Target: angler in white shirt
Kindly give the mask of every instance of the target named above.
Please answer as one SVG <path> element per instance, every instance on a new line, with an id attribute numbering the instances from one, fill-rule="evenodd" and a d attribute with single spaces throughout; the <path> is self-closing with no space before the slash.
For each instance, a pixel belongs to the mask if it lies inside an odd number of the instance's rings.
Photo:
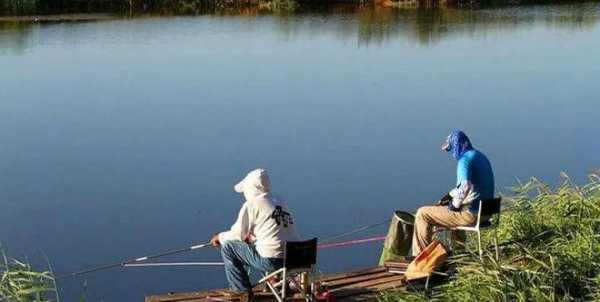
<path id="1" fill-rule="evenodd" d="M 262 169 L 257 169 L 252 171 L 240 182 L 234 188 L 236 192 L 243 193 L 245 199 L 237 218 L 231 229 L 215 235 L 211 241 L 212 245 L 221 248 L 221 252 L 225 266 L 225 273 L 231 289 L 237 292 L 251 294 L 252 287 L 249 276 L 248 267 L 263 272 L 275 271 L 283 266 L 283 252 L 286 241 L 296 241 L 298 238 L 295 227 L 295 222 L 285 204 L 271 193 L 270 182 L 266 170 Z"/>

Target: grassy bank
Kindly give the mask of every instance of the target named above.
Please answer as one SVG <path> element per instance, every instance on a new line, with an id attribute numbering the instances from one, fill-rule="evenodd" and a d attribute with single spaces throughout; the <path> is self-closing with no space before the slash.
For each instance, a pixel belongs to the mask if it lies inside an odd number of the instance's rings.
<path id="1" fill-rule="evenodd" d="M 59 301 L 55 281 L 50 272 L 46 271 L 39 272 L 34 270 L 29 264 L 10 258 L 2 251 L 0 254 L 1 259 L 0 264 L 0 301 L 15 302 L 42 302 Z"/>
<path id="2" fill-rule="evenodd" d="M 382 297 L 381 301 L 600 301 L 600 177 L 595 174 L 590 176 L 590 182 L 582 187 L 572 184 L 566 176 L 563 184 L 554 190 L 535 179 L 514 189 L 516 195 L 506 199 L 499 229 L 501 252 L 499 261 L 495 260 L 493 246 L 489 245 L 481 262 L 473 244 L 477 241 L 470 237 L 468 253 L 454 256 L 450 259 L 450 267 L 455 269 L 448 282 L 433 288 L 428 292 L 412 290 Z M 492 242 L 488 236 L 484 242 Z"/>

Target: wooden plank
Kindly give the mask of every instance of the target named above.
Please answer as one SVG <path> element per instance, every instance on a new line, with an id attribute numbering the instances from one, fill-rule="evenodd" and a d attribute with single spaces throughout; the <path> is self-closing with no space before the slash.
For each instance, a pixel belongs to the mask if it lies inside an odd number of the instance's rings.
<path id="1" fill-rule="evenodd" d="M 370 293 L 372 292 L 372 290 L 364 288 L 341 288 L 343 289 L 339 289 L 332 291 L 332 293 L 336 299 L 345 298 L 353 296 L 357 296 Z"/>
<path id="2" fill-rule="evenodd" d="M 362 275 L 378 273 L 384 272 L 388 269 L 384 267 L 372 267 L 374 268 L 370 268 L 351 272 L 347 273 L 341 273 L 337 274 L 327 275 L 322 278 L 318 278 L 317 280 L 323 282 L 329 282 L 333 281 L 350 277 L 354 277 Z"/>
<path id="3" fill-rule="evenodd" d="M 341 302 L 371 302 L 380 300 L 377 298 L 379 298 L 377 293 L 372 293 L 368 292 L 370 293 L 366 293 L 358 295 L 350 296 L 339 298 L 336 297 L 336 301 Z"/>
<path id="4" fill-rule="evenodd" d="M 406 285 L 405 276 L 390 272 L 387 267 L 373 267 L 370 268 L 349 272 L 323 276 L 316 279 L 322 282 L 324 287 L 328 287 L 333 295 L 337 298 L 343 298 L 339 301 L 372 301 L 380 291 L 393 290 Z M 224 295 L 224 290 L 215 290 L 211 291 L 202 291 L 183 293 L 174 293 L 166 295 L 154 295 L 146 297 L 145 302 L 208 302 L 239 301 L 239 299 L 232 299 Z M 255 288 L 255 300 L 262 302 L 276 302 L 275 298 L 269 293 L 264 293 Z M 395 270 L 401 269 L 402 266 L 407 264 L 397 262 L 390 265 L 390 269 Z"/>
<path id="5" fill-rule="evenodd" d="M 405 273 L 408 267 L 409 263 L 397 261 L 389 261 L 384 263 L 384 266 L 388 268 L 388 271 L 392 273 L 403 274 Z"/>
<path id="6" fill-rule="evenodd" d="M 394 274 L 392 273 L 386 272 L 382 272 L 380 273 L 368 274 L 364 275 L 360 275 L 355 277 L 351 277 L 328 282 L 322 282 L 322 285 L 328 288 L 332 288 L 350 284 L 380 278 L 394 276 Z"/>
<path id="7" fill-rule="evenodd" d="M 165 295 L 158 295 L 146 297 L 146 302 L 180 302 L 213 301 L 217 301 L 224 298 L 224 293 L 229 291 L 225 289 L 220 290 L 206 291 L 189 292 L 181 293 L 173 293 Z M 228 300 L 233 300 L 235 299 L 229 298 Z"/>
<path id="8" fill-rule="evenodd" d="M 401 280 L 375 285 L 374 287 L 370 287 L 377 291 L 385 291 L 393 289 L 397 289 L 406 285 L 406 278 L 399 279 Z"/>
<path id="9" fill-rule="evenodd" d="M 145 301 L 148 302 L 208 302 L 239 301 L 239 297 L 233 297 L 225 296 L 225 293 L 229 290 L 216 290 L 212 291 L 205 291 L 181 293 L 174 293 L 166 295 L 157 295 L 146 297 Z M 270 301 L 277 302 L 271 292 L 264 292 L 261 290 L 254 288 L 254 297 L 256 301 Z M 287 298 L 290 301 L 305 301 L 302 295 L 296 295 Z"/>
<path id="10" fill-rule="evenodd" d="M 392 261 L 388 261 L 384 263 L 384 266 L 390 268 L 404 268 L 408 267 L 409 263 L 408 262 Z"/>
<path id="11" fill-rule="evenodd" d="M 341 289 L 348 288 L 366 288 L 373 287 L 377 285 L 386 283 L 393 282 L 405 279 L 406 278 L 402 275 L 394 275 L 394 276 L 383 278 L 376 279 L 352 284 L 341 288 Z M 334 289 L 333 292 L 334 292 L 338 289 Z"/>

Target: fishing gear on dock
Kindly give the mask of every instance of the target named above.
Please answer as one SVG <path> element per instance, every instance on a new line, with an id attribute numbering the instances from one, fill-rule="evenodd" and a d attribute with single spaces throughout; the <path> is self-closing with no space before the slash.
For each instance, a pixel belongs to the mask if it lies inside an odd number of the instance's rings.
<path id="1" fill-rule="evenodd" d="M 181 253 L 195 250 L 203 248 L 211 245 L 210 241 L 208 241 L 203 243 L 184 248 L 170 250 L 163 252 L 128 260 L 126 260 L 116 263 L 99 266 L 56 277 L 60 279 L 68 277 L 73 277 L 89 273 L 110 269 L 120 267 L 126 267 L 138 262 L 143 262 L 148 260 Z"/>

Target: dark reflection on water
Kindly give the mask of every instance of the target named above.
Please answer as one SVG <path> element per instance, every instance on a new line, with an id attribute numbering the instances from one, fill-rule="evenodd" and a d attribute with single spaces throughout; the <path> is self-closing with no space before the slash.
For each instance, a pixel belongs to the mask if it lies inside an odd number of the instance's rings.
<path id="1" fill-rule="evenodd" d="M 40 250 L 47 254 L 58 272 L 67 272 L 120 259 L 187 245 L 229 225 L 239 206 L 240 197 L 231 188 L 243 172 L 261 165 L 271 169 L 275 190 L 289 199 L 303 236 L 326 236 L 385 219 L 396 209 L 411 210 L 440 196 L 454 181 L 454 162 L 438 148 L 450 128 L 464 128 L 493 162 L 500 190 L 514 184 L 516 178 L 538 177 L 553 182 L 562 169 L 581 181 L 589 169 L 600 167 L 598 135 L 600 59 L 600 3 L 475 10 L 440 9 L 417 10 L 345 5 L 299 10 L 292 14 L 251 8 L 211 11 L 199 16 L 143 16 L 95 22 L 0 23 L 0 241 L 14 255 L 44 265 Z M 141 301 L 144 294 L 225 286 L 222 269 L 182 268 L 178 269 L 135 269 L 105 272 L 59 282 L 64 301 L 76 301 L 87 279 L 89 301 Z M 380 246 L 371 244 L 349 249 L 321 251 L 318 265 L 323 272 L 361 267 L 376 263 Z M 207 250 L 167 260 L 218 261 L 214 250 Z"/>
<path id="2" fill-rule="evenodd" d="M 291 12 L 274 12 L 268 9 L 256 7 L 247 7 L 220 9 L 211 8 L 198 11 L 197 15 L 229 17 L 241 16 L 259 18 L 272 16 L 277 30 L 281 31 L 287 39 L 293 39 L 295 33 L 299 32 L 316 34 L 329 31 L 338 39 L 349 41 L 356 39 L 358 45 L 382 44 L 395 39 L 405 39 L 426 45 L 459 35 L 477 35 L 492 31 L 509 31 L 519 28 L 531 27 L 536 24 L 574 30 L 591 29 L 599 22 L 600 3 L 585 3 L 548 6 L 535 6 L 469 10 L 448 8 L 430 9 L 401 9 L 368 5 L 341 4 L 309 8 L 303 7 Z M 0 22 L 0 42 L 5 41 L 2 51 L 21 51 L 26 48 L 39 24 Z M 331 17 L 336 17 L 335 22 L 327 22 Z M 137 17 L 143 18 L 148 16 L 141 15 Z"/>
<path id="3" fill-rule="evenodd" d="M 34 39 L 33 35 L 36 30 L 36 28 L 40 26 L 39 24 L 7 23 L 0 23 L 0 54 L 13 53 L 21 53 L 30 48 L 32 45 Z"/>

